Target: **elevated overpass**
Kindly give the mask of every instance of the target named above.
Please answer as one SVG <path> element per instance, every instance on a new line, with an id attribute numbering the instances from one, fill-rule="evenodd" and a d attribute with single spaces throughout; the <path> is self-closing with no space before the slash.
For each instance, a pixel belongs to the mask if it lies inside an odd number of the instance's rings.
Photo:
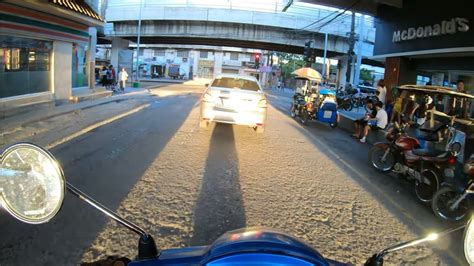
<path id="1" fill-rule="evenodd" d="M 105 35 L 109 38 L 119 37 L 133 42 L 137 41 L 137 33 L 138 21 L 141 17 L 141 44 L 188 44 L 229 46 L 262 49 L 302 54 L 304 45 L 309 40 L 314 40 L 314 47 L 318 56 L 322 56 L 325 44 L 325 34 L 328 33 L 327 57 L 333 57 L 346 54 L 349 48 L 348 39 L 351 23 L 350 14 L 341 14 L 329 24 L 324 25 L 330 14 L 334 14 L 336 10 L 302 3 L 293 4 L 286 12 L 282 12 L 285 3 L 266 1 L 257 4 L 247 0 L 225 2 L 219 5 L 204 4 L 197 0 L 178 1 L 152 0 L 143 1 L 140 13 L 139 1 L 130 1 L 109 0 L 106 17 L 108 24 L 105 30 Z M 362 56 L 367 57 L 372 56 L 375 36 L 374 22 L 372 17 L 357 15 L 356 20 L 356 30 L 361 28 L 359 26 L 362 22 L 364 26 L 359 36 Z"/>

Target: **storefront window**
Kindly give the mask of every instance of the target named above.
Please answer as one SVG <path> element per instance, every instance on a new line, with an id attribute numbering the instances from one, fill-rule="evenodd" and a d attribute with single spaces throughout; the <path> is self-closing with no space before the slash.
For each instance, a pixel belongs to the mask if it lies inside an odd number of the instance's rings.
<path id="1" fill-rule="evenodd" d="M 427 76 L 423 75 L 417 75 L 417 80 L 416 84 L 419 85 L 425 85 L 431 81 L 431 78 Z"/>
<path id="2" fill-rule="evenodd" d="M 52 52 L 52 42 L 41 40 L 0 35 L 0 98 L 29 94 L 34 93 L 45 92 L 50 90 L 50 86 L 51 72 L 50 74 L 51 65 L 50 60 Z"/>
<path id="3" fill-rule="evenodd" d="M 7 71 L 11 71 L 20 70 L 20 49 L 18 48 L 5 48 L 5 53 L 6 63 L 5 67 Z"/>
<path id="4" fill-rule="evenodd" d="M 86 62 L 87 56 L 88 46 L 74 43 L 73 45 L 72 58 L 72 88 L 88 86 L 88 75 Z"/>
<path id="5" fill-rule="evenodd" d="M 207 59 L 208 57 L 208 51 L 200 51 L 200 58 Z"/>

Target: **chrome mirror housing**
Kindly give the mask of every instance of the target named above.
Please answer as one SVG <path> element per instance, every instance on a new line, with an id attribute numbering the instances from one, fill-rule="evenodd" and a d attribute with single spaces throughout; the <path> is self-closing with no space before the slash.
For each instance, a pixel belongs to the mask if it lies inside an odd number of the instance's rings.
<path id="1" fill-rule="evenodd" d="M 61 168 L 56 160 L 49 152 L 38 146 L 28 143 L 20 143 L 11 146 L 4 151 L 0 156 L 0 202 L 1 206 L 17 219 L 24 222 L 32 224 L 38 224 L 45 223 L 52 219 L 59 211 L 62 205 L 65 193 L 66 185 L 65 179 Z"/>

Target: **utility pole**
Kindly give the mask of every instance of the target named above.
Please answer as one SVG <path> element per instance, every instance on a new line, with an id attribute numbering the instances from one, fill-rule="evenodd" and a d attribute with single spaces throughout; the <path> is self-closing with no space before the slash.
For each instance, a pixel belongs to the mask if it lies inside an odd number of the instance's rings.
<path id="1" fill-rule="evenodd" d="M 357 61 L 355 69 L 354 80 L 354 84 L 358 86 L 360 79 L 360 71 L 361 67 L 363 39 L 364 29 L 365 15 L 361 15 L 359 18 L 359 31 L 357 43 Z"/>
<path id="2" fill-rule="evenodd" d="M 139 15 L 138 26 L 137 43 L 137 49 L 136 66 L 136 80 L 138 83 L 139 79 L 139 54 L 140 46 L 141 28 L 141 22 L 142 4 L 142 0 L 140 0 L 139 5 Z"/>
<path id="3" fill-rule="evenodd" d="M 355 38 L 355 12 L 352 11 L 351 27 L 351 31 L 349 34 L 349 41 L 348 60 L 348 66 L 346 74 L 346 82 L 350 82 L 351 80 L 351 73 L 353 68 L 354 62 L 354 54 Z"/>
<path id="4" fill-rule="evenodd" d="M 326 80 L 326 74 L 329 75 L 329 73 L 326 73 L 326 66 L 327 52 L 328 38 L 328 34 L 326 31 L 325 36 L 324 50 L 323 65 L 322 74 L 323 80 L 327 81 Z"/>

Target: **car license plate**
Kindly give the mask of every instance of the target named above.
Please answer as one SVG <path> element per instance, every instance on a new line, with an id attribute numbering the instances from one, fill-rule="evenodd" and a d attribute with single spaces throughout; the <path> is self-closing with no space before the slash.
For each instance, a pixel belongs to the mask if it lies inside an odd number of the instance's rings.
<path id="1" fill-rule="evenodd" d="M 334 112 L 331 111 L 324 111 L 323 118 L 331 118 L 332 117 L 332 113 Z"/>

